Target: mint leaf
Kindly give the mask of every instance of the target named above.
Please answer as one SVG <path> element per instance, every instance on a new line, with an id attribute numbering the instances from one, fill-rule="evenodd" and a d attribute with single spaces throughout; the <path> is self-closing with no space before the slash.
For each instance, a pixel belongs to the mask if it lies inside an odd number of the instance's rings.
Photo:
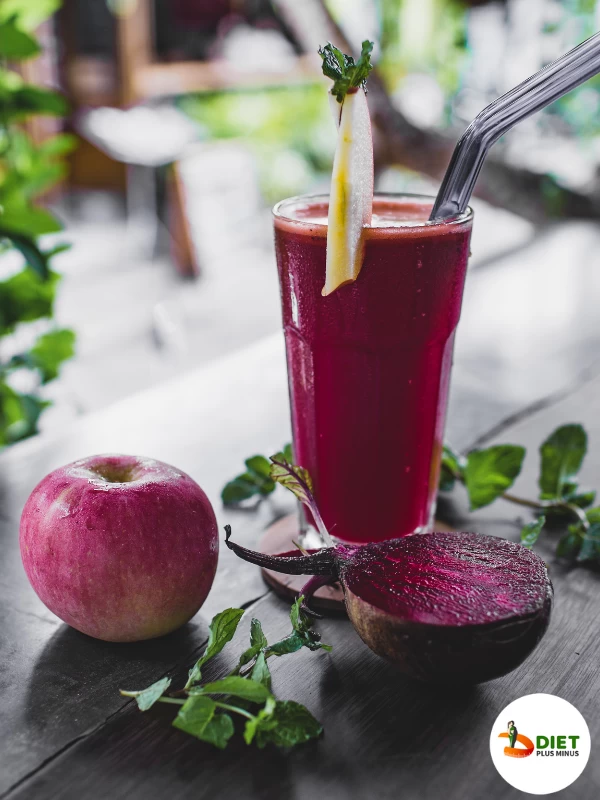
<path id="1" fill-rule="evenodd" d="M 308 741 L 321 735 L 323 729 L 320 724 L 304 706 L 292 701 L 278 701 L 272 713 L 260 721 L 255 731 L 255 740 L 259 748 L 263 748 L 269 743 L 286 748 Z"/>
<path id="2" fill-rule="evenodd" d="M 260 650 L 268 645 L 267 639 L 262 630 L 261 622 L 257 619 L 253 618 L 251 621 L 251 625 L 250 636 L 251 646 Z"/>
<path id="3" fill-rule="evenodd" d="M 320 642 L 320 634 L 311 630 L 301 632 L 295 631 L 280 641 L 270 646 L 265 654 L 279 656 L 290 654 L 299 651 L 303 646 L 313 651 L 321 649 L 331 652 L 332 648 L 331 646 Z"/>
<path id="4" fill-rule="evenodd" d="M 278 642 L 270 646 L 267 651 L 267 655 L 271 655 L 280 656 L 290 654 L 296 652 L 302 648 L 305 642 L 304 637 L 295 632 L 294 632 Z"/>
<path id="5" fill-rule="evenodd" d="M 261 684 L 267 689 L 271 690 L 271 674 L 264 653 L 260 652 L 257 657 L 251 673 L 252 680 Z"/>
<path id="6" fill-rule="evenodd" d="M 592 505 L 596 498 L 596 491 L 592 490 L 578 492 L 565 498 L 568 502 L 584 509 Z"/>
<path id="7" fill-rule="evenodd" d="M 271 695 L 267 688 L 261 683 L 250 678 L 246 678 L 238 676 L 229 676 L 220 680 L 194 687 L 190 689 L 190 695 L 215 694 L 230 695 L 255 703 L 264 703 Z"/>
<path id="8" fill-rule="evenodd" d="M 289 443 L 284 446 L 283 451 L 284 458 L 290 463 L 294 463 L 294 459 L 292 445 Z"/>
<path id="9" fill-rule="evenodd" d="M 242 653 L 239 660 L 237 669 L 247 664 L 258 655 L 260 651 L 268 646 L 268 642 L 262 630 L 261 624 L 259 620 L 254 618 L 251 620 L 250 637 L 251 647 Z"/>
<path id="10" fill-rule="evenodd" d="M 301 596 L 296 599 L 291 608 L 290 614 L 293 630 L 291 634 L 268 648 L 267 655 L 280 656 L 296 652 L 304 646 L 313 651 L 323 649 L 329 652 L 332 650 L 332 646 L 320 643 L 320 634 L 310 629 L 314 621 L 309 615 L 302 611 L 302 604 L 305 597 Z"/>
<path id="11" fill-rule="evenodd" d="M 575 558 L 581 549 L 582 543 L 582 529 L 580 525 L 572 525 L 568 527 L 568 532 L 562 536 L 558 543 L 556 550 L 556 555 L 559 557 L 571 560 Z"/>
<path id="12" fill-rule="evenodd" d="M 260 486 L 248 472 L 237 477 L 226 484 L 221 493 L 222 502 L 226 506 L 235 505 L 254 496 L 261 494 L 261 490 Z"/>
<path id="13" fill-rule="evenodd" d="M 343 103 L 346 95 L 350 90 L 360 87 L 365 88 L 368 76 L 372 69 L 371 56 L 374 44 L 366 39 L 362 44 L 361 54 L 357 62 L 350 56 L 345 54 L 332 44 L 328 43 L 318 51 L 322 59 L 322 68 L 323 74 L 334 82 L 330 92 L 339 103 Z"/>
<path id="14" fill-rule="evenodd" d="M 245 460 L 246 471 L 227 483 L 221 493 L 222 503 L 227 506 L 235 505 L 255 496 L 265 496 L 273 492 L 276 487 L 276 483 L 271 476 L 271 465 L 268 459 L 261 455 L 255 455 Z M 283 454 L 285 459 L 292 461 L 292 452 L 291 445 L 285 444 Z"/>
<path id="15" fill-rule="evenodd" d="M 526 548 L 531 549 L 537 541 L 546 521 L 546 517 L 542 515 L 538 519 L 526 524 L 522 529 L 521 534 L 521 544 Z"/>
<path id="16" fill-rule="evenodd" d="M 453 490 L 457 477 L 462 476 L 463 472 L 464 459 L 454 452 L 448 444 L 443 446 L 442 453 L 439 486 L 439 490 L 447 492 Z"/>
<path id="17" fill-rule="evenodd" d="M 600 523 L 600 507 L 595 508 L 587 509 L 586 514 L 587 520 L 591 523 Z"/>
<path id="18" fill-rule="evenodd" d="M 558 427 L 540 447 L 540 455 L 541 459 L 539 484 L 540 490 L 540 499 L 547 500 L 560 499 L 573 492 L 577 486 L 577 475 L 587 450 L 587 436 L 583 426 L 576 424 L 571 424 Z"/>
<path id="19" fill-rule="evenodd" d="M 39 45 L 35 39 L 16 25 L 15 17 L 0 24 L 0 58 L 8 60 L 25 60 L 37 55 L 40 51 Z"/>
<path id="20" fill-rule="evenodd" d="M 581 546 L 576 559 L 581 562 L 586 561 L 593 561 L 600 560 L 600 523 L 595 523 L 584 533 Z"/>
<path id="21" fill-rule="evenodd" d="M 151 708 L 166 691 L 169 687 L 171 683 L 171 678 L 165 677 L 156 682 L 144 690 L 138 691 L 131 691 L 119 690 L 122 696 L 135 698 L 138 706 L 141 711 L 145 711 Z"/>
<path id="22" fill-rule="evenodd" d="M 215 715 L 204 729 L 201 736 L 196 737 L 221 749 L 225 749 L 229 740 L 233 735 L 235 731 L 233 722 L 228 713 L 220 713 Z"/>
<path id="23" fill-rule="evenodd" d="M 247 745 L 251 744 L 258 729 L 269 730 L 277 726 L 277 721 L 271 717 L 276 706 L 276 702 L 274 698 L 270 698 L 256 716 L 246 722 L 244 733 L 244 739 Z"/>
<path id="24" fill-rule="evenodd" d="M 475 510 L 490 504 L 507 490 L 512 485 L 519 474 L 526 451 L 523 447 L 512 445 L 498 445 L 482 450 L 474 450 L 469 453 L 464 471 L 465 483 L 469 497 L 471 510 Z"/>
<path id="25" fill-rule="evenodd" d="M 261 455 L 257 455 L 245 460 L 245 464 L 249 472 L 259 477 L 268 478 L 270 477 L 270 463 L 267 458 Z"/>
<path id="26" fill-rule="evenodd" d="M 220 652 L 224 647 L 233 637 L 244 611 L 238 608 L 231 608 L 223 611 L 216 615 L 211 622 L 209 628 L 209 638 L 205 652 L 190 671 L 188 680 L 185 687 L 186 689 L 201 679 L 201 669 L 204 664 Z"/>
<path id="27" fill-rule="evenodd" d="M 196 695 L 190 697 L 181 708 L 177 716 L 173 721 L 173 726 L 201 740 L 212 744 L 220 749 L 224 749 L 234 732 L 234 726 L 230 716 L 223 713 L 215 714 L 216 705 L 209 697 Z"/>
<path id="28" fill-rule="evenodd" d="M 294 630 L 297 631 L 303 632 L 311 627 L 311 621 L 307 614 L 303 614 L 301 608 L 304 596 L 301 596 L 296 599 L 291 608 L 290 613 L 290 619 Z"/>

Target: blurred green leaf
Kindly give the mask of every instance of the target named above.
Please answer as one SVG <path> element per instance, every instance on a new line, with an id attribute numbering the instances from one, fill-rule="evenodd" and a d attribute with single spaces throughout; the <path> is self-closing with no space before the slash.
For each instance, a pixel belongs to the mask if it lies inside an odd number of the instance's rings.
<path id="1" fill-rule="evenodd" d="M 60 8 L 63 0 L 3 0 L 0 3 L 0 20 L 3 21 L 16 17 L 21 28 L 28 31 L 32 31 L 42 22 L 50 17 L 56 11 Z"/>
<path id="2" fill-rule="evenodd" d="M 37 432 L 37 424 L 42 411 L 51 404 L 31 394 L 22 394 L 16 391 L 4 381 L 0 381 L 0 445 L 8 445 L 21 440 Z"/>
<path id="3" fill-rule="evenodd" d="M 11 333 L 20 322 L 27 322 L 52 316 L 54 299 L 57 285 L 60 279 L 56 273 L 50 273 L 46 282 L 30 270 L 25 270 L 0 283 L 0 335 Z"/>
<path id="4" fill-rule="evenodd" d="M 538 519 L 528 523 L 522 528 L 520 539 L 523 546 L 531 550 L 537 541 L 546 521 L 545 516 L 540 516 Z"/>
<path id="5" fill-rule="evenodd" d="M 42 383 L 46 383 L 58 377 L 60 367 L 63 362 L 73 357 L 74 353 L 75 337 L 74 332 L 68 329 L 56 329 L 40 336 L 29 353 L 30 365 L 40 372 Z"/>
<path id="6" fill-rule="evenodd" d="M 32 238 L 28 236 L 5 230 L 0 227 L 0 239 L 4 238 L 10 240 L 14 247 L 20 251 L 24 257 L 28 265 L 39 278 L 45 280 L 49 277 L 48 258 L 48 254 L 43 253 Z"/>
<path id="7" fill-rule="evenodd" d="M 448 444 L 443 446 L 440 472 L 439 487 L 440 491 L 451 491 L 454 487 L 457 478 L 463 476 L 464 460 L 459 455 L 454 452 Z"/>
<path id="8" fill-rule="evenodd" d="M 558 427 L 540 447 L 540 455 L 541 459 L 539 485 L 540 489 L 540 498 L 544 500 L 560 499 L 574 492 L 577 486 L 577 474 L 581 466 L 587 450 L 587 435 L 582 426 L 577 424 L 571 424 Z"/>
<path id="9" fill-rule="evenodd" d="M 58 93 L 32 85 L 24 84 L 18 88 L 7 89 L 6 82 L 0 80 L 0 119 L 6 121 L 18 121 L 35 114 L 45 115 L 64 116 L 68 110 L 68 106 L 64 98 Z"/>
<path id="10" fill-rule="evenodd" d="M 78 140 L 77 136 L 71 134 L 61 133 L 42 141 L 38 147 L 38 152 L 46 157 L 54 157 L 66 155 L 74 151 L 78 145 Z"/>
<path id="11" fill-rule="evenodd" d="M 469 452 L 464 472 L 465 482 L 469 497 L 471 510 L 479 509 L 491 503 L 511 487 L 520 472 L 526 449 L 520 446 L 510 445 L 498 445 L 482 450 L 474 450 Z"/>
<path id="12" fill-rule="evenodd" d="M 600 524 L 597 523 L 590 526 L 588 530 L 583 534 L 581 546 L 577 556 L 577 561 L 600 561 Z"/>
<path id="13" fill-rule="evenodd" d="M 0 57 L 9 60 L 25 60 L 34 56 L 40 52 L 40 48 L 36 40 L 17 26 L 16 22 L 17 16 L 0 23 Z"/>
<path id="14" fill-rule="evenodd" d="M 62 226 L 52 214 L 44 209 L 25 205 L 9 204 L 3 201 L 3 212 L 0 216 L 0 235 L 3 230 L 9 237 L 11 233 L 22 234 L 29 236 L 38 236 L 50 233 L 61 232 Z"/>
<path id="15" fill-rule="evenodd" d="M 556 550 L 556 555 L 559 557 L 571 560 L 577 556 L 582 546 L 582 540 L 581 527 L 578 525 L 573 525 L 568 527 L 568 532 L 562 536 L 558 543 Z"/>

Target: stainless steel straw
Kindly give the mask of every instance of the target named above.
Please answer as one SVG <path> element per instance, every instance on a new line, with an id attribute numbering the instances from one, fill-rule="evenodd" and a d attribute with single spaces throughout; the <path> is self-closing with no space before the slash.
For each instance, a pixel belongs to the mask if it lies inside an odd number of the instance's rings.
<path id="1" fill-rule="evenodd" d="M 431 213 L 430 220 L 449 218 L 461 213 L 466 209 L 484 160 L 490 147 L 517 123 L 546 106 L 600 72 L 600 32 L 587 40 L 497 99 L 480 112 L 467 129 L 457 144 Z"/>

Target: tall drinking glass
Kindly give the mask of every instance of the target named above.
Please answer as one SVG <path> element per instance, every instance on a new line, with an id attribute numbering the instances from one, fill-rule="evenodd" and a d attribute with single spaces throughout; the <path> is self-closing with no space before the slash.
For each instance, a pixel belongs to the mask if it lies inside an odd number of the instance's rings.
<path id="1" fill-rule="evenodd" d="M 282 201 L 274 209 L 275 238 L 286 346 L 295 461 L 310 471 L 320 512 L 331 534 L 343 541 L 358 543 L 373 542 L 426 530 L 432 522 L 439 474 L 455 330 L 459 320 L 472 224 L 472 210 L 452 219 L 434 223 L 428 221 L 434 198 L 420 196 L 375 194 L 372 225 L 366 230 L 364 263 L 357 280 L 324 297 L 321 293 L 325 278 L 328 196 L 303 196 Z"/>

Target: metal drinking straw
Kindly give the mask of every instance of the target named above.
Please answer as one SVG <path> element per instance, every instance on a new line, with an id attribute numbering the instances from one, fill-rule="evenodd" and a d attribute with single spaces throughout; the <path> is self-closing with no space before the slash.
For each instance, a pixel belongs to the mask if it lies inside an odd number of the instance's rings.
<path id="1" fill-rule="evenodd" d="M 551 103 L 600 72 L 600 33 L 597 33 L 490 104 L 473 120 L 457 144 L 431 213 L 430 220 L 450 218 L 465 211 L 484 160 L 490 147 L 517 123 Z"/>

